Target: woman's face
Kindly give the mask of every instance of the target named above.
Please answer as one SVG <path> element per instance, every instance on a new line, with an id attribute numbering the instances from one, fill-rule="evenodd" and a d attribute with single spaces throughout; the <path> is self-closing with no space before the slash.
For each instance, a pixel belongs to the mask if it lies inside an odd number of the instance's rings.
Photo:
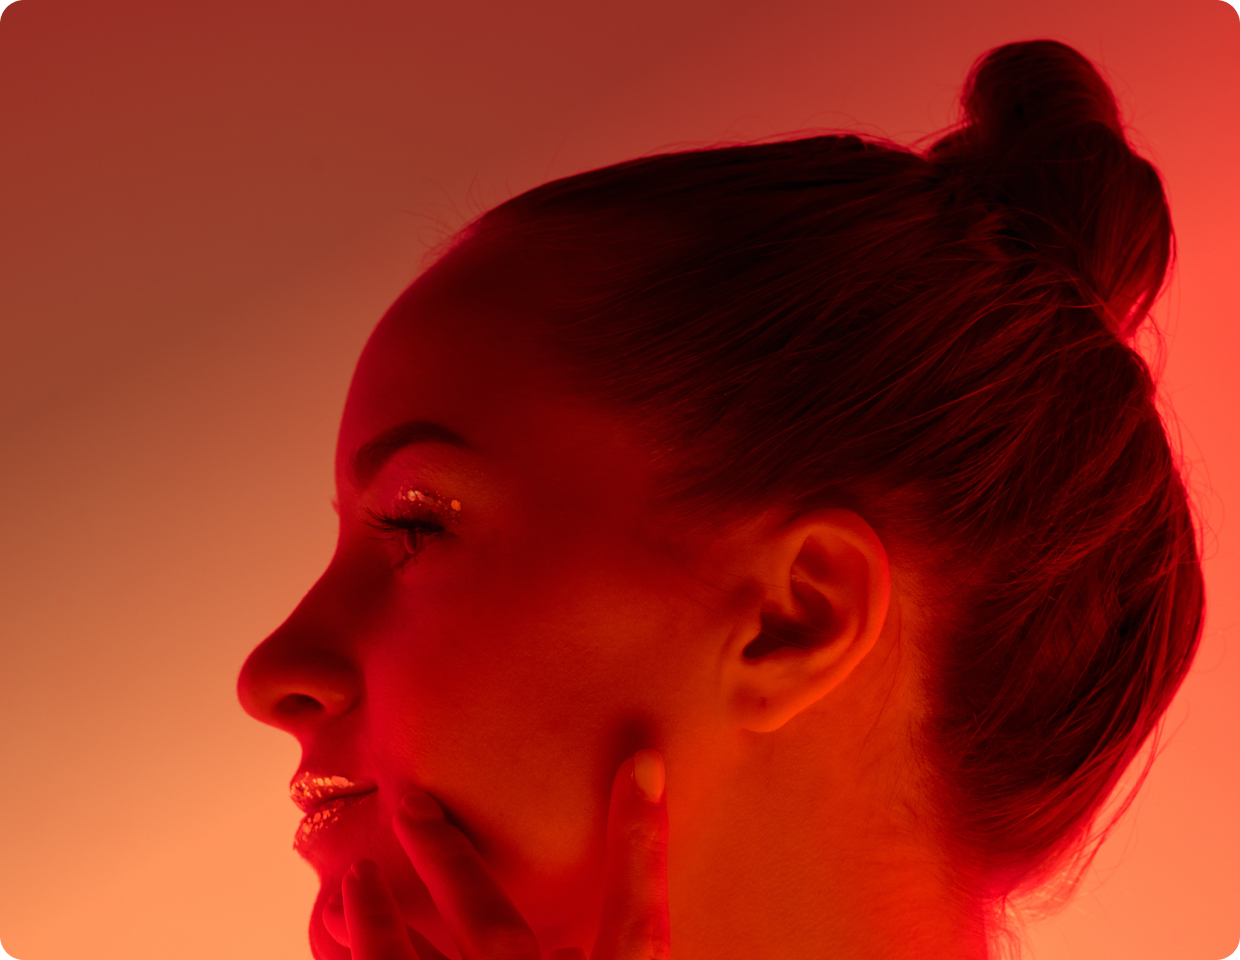
<path id="1" fill-rule="evenodd" d="M 737 629 L 727 551 L 678 536 L 657 521 L 655 472 L 641 438 L 601 409 L 568 395 L 542 357 L 529 307 L 544 282 L 469 247 L 451 254 L 413 286 L 377 327 L 357 367 L 340 431 L 336 468 L 340 530 L 337 550 L 327 570 L 284 624 L 251 654 L 238 683 L 243 704 L 255 717 L 294 733 L 304 750 L 299 774 L 311 811 L 335 794 L 319 781 L 337 776 L 344 792 L 370 791 L 329 805 L 320 819 L 299 829 L 297 849 L 316 869 L 323 884 L 311 921 L 312 943 L 320 958 L 348 956 L 327 931 L 345 936 L 338 897 L 342 875 L 359 856 L 373 857 L 391 880 L 408 920 L 444 947 L 447 941 L 428 896 L 389 826 L 402 795 L 414 786 L 432 793 L 474 841 L 546 947 L 589 944 L 593 931 L 581 925 L 599 894 L 607 797 L 615 767 L 637 747 L 664 749 L 674 776 L 678 753 L 702 762 L 720 730 L 716 655 L 726 634 Z"/>

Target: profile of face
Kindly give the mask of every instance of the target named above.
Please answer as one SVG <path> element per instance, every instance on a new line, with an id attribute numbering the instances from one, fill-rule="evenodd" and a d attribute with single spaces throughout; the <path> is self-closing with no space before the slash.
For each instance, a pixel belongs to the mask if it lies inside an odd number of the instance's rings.
<path id="1" fill-rule="evenodd" d="M 251 654 L 238 681 L 242 703 L 253 716 L 296 735 L 304 751 L 293 789 L 307 813 L 295 845 L 322 880 L 311 922 L 311 942 L 320 960 L 348 957 L 340 879 L 359 856 L 379 862 L 409 923 L 447 952 L 451 942 L 427 892 L 393 834 L 391 817 L 411 787 L 430 792 L 471 839 L 546 948 L 590 943 L 601 886 L 608 793 L 615 768 L 636 749 L 654 746 L 665 753 L 685 850 L 691 846 L 689 822 L 706 823 L 712 787 L 746 749 L 742 737 L 781 725 L 848 672 L 873 644 L 884 619 L 887 583 L 882 548 L 864 523 L 848 514 L 772 530 L 761 515 L 710 538 L 681 530 L 660 507 L 657 461 L 645 436 L 618 416 L 572 393 L 548 352 L 534 308 L 552 280 L 466 245 L 445 257 L 406 292 L 374 331 L 356 370 L 340 430 L 336 466 L 339 543 L 329 567 L 287 621 Z M 836 588 L 861 602 L 832 602 L 833 630 L 847 637 L 804 668 L 744 653 L 776 606 L 806 612 Z"/>
<path id="2" fill-rule="evenodd" d="M 997 905 L 1089 852 L 1076 845 L 1182 682 L 1200 639 L 1204 593 L 1191 513 L 1141 360 L 1127 345 L 1166 277 L 1171 220 L 1157 172 L 1126 143 L 1109 86 L 1078 51 L 1045 39 L 1002 46 L 980 58 L 965 85 L 965 122 L 922 155 L 848 135 L 664 154 L 555 181 L 495 209 L 404 293 L 380 323 L 359 361 L 342 420 L 336 463 L 339 544 L 327 570 L 284 624 L 250 655 L 239 680 L 239 698 L 252 716 L 295 734 L 304 752 L 291 792 L 306 812 L 295 844 L 322 879 L 310 933 L 319 960 L 372 952 L 359 886 L 376 860 L 396 899 L 382 901 L 448 956 L 478 954 L 455 909 L 481 889 L 511 902 L 547 953 L 611 938 L 616 897 L 612 792 L 634 751 L 653 747 L 667 762 L 659 832 L 646 847 L 666 868 L 662 933 L 646 942 L 683 960 L 807 956 L 984 959 Z M 448 833 L 484 886 L 454 887 L 408 827 L 417 809 Z"/>

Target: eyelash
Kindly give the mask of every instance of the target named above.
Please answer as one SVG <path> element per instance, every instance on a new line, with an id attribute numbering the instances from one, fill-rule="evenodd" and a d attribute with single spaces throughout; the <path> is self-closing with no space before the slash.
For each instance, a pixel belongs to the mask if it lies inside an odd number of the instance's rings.
<path id="1" fill-rule="evenodd" d="M 380 538 L 399 542 L 406 555 L 399 565 L 402 566 L 411 560 L 415 561 L 425 546 L 425 540 L 430 537 L 439 536 L 445 532 L 445 527 L 433 514 L 421 515 L 393 516 L 367 510 L 367 514 L 371 517 L 369 524 L 381 534 Z M 414 539 L 411 545 L 411 534 Z"/>

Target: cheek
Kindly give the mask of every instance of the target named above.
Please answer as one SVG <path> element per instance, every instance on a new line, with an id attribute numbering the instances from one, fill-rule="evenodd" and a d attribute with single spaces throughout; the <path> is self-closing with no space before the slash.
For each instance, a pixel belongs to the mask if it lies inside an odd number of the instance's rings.
<path id="1" fill-rule="evenodd" d="M 469 822 L 490 825 L 488 836 L 513 835 L 545 861 L 567 861 L 580 854 L 603 811 L 615 765 L 672 719 L 669 703 L 683 711 L 688 702 L 660 688 L 685 668 L 672 665 L 674 651 L 685 651 L 684 602 L 662 577 L 652 576 L 648 559 L 614 547 L 606 552 L 547 540 L 515 557 L 477 554 L 473 569 L 458 569 L 438 583 L 410 581 L 395 622 L 404 625 L 383 641 L 383 663 L 374 665 L 372 706 L 391 715 L 390 730 L 375 729 L 376 739 L 396 737 L 404 742 L 393 745 L 424 787 L 437 792 Z"/>

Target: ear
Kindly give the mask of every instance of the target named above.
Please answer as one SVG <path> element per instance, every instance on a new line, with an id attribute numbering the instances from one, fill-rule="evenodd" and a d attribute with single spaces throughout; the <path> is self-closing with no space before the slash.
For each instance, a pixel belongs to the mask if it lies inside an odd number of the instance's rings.
<path id="1" fill-rule="evenodd" d="M 873 529 L 856 513 L 843 509 L 826 509 L 785 524 L 759 539 L 756 574 L 763 584 L 756 625 L 735 635 L 724 652 L 724 689 L 733 716 L 743 728 L 757 732 L 775 731 L 841 683 L 873 648 L 886 621 L 891 591 L 887 553 Z"/>

